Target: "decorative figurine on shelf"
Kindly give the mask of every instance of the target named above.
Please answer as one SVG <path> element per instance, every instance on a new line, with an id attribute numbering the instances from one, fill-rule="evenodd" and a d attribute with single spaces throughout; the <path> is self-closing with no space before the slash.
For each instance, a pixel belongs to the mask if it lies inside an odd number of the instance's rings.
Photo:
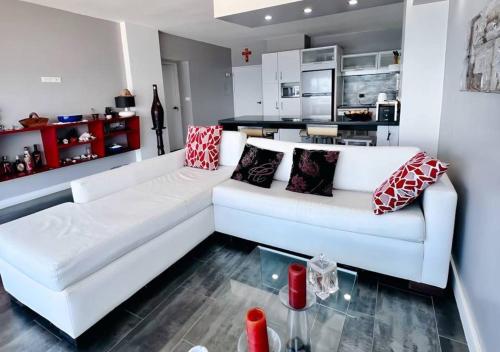
<path id="1" fill-rule="evenodd" d="M 135 112 L 130 110 L 129 108 L 131 107 L 135 107 L 135 98 L 128 89 L 123 89 L 120 94 L 120 96 L 115 97 L 115 104 L 117 108 L 124 108 L 124 111 L 122 111 L 118 112 L 119 116 L 125 118 L 135 116 Z"/>
<path id="2" fill-rule="evenodd" d="M 11 176 L 13 172 L 12 165 L 8 160 L 7 156 L 3 156 L 2 158 L 1 169 L 1 173 L 3 177 L 7 177 Z"/>
<path id="3" fill-rule="evenodd" d="M 23 160 L 25 165 L 25 169 L 27 173 L 32 173 L 34 168 L 34 166 L 32 158 L 28 147 L 24 147 L 24 151 Z"/>
<path id="4" fill-rule="evenodd" d="M 33 158 L 33 160 L 34 168 L 38 170 L 42 168 L 43 166 L 42 154 L 41 153 L 38 149 L 38 145 L 34 144 L 33 146 L 34 150 L 32 154 Z"/>
<path id="5" fill-rule="evenodd" d="M 23 174 L 25 171 L 25 166 L 23 162 L 20 159 L 18 155 L 16 155 L 15 164 L 14 162 L 15 169 L 18 175 L 19 174 Z"/>
<path id="6" fill-rule="evenodd" d="M 88 132 L 83 132 L 78 139 L 79 142 L 88 142 L 96 139 L 97 138 Z"/>
<path id="7" fill-rule="evenodd" d="M 152 105 L 151 110 L 152 119 L 153 123 L 153 130 L 156 130 L 158 155 L 163 155 L 165 154 L 162 130 L 166 129 L 165 128 L 164 123 L 164 111 L 159 98 L 156 84 L 153 85 L 153 96 L 154 96 Z"/>

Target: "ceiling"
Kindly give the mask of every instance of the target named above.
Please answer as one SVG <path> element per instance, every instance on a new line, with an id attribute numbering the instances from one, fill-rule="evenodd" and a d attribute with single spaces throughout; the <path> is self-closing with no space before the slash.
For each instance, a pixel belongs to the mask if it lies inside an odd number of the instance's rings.
<path id="1" fill-rule="evenodd" d="M 402 28 L 403 14 L 403 0 L 396 3 L 392 0 L 359 0 L 360 5 L 364 2 L 374 2 L 386 5 L 335 14 L 252 28 L 213 18 L 213 5 L 211 0 L 149 0 L 145 1 L 129 0 L 22 0 L 24 1 L 89 16 L 115 21 L 125 21 L 158 29 L 163 32 L 227 47 L 232 47 L 248 43 L 286 35 L 302 33 L 310 35 L 362 32 L 398 28 Z M 323 0 L 343 3 L 347 0 Z"/>

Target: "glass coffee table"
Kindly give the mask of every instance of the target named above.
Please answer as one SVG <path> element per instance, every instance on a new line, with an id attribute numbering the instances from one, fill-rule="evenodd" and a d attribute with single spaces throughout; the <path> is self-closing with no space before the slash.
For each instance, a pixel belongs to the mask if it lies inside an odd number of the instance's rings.
<path id="1" fill-rule="evenodd" d="M 292 262 L 306 265 L 308 259 L 260 246 L 254 249 L 243 262 L 235 268 L 227 268 L 232 272 L 225 284 L 218 288 L 213 296 L 214 300 L 204 311 L 185 337 L 189 342 L 207 347 L 208 351 L 236 351 L 238 340 L 245 328 L 245 315 L 248 309 L 256 306 L 264 309 L 269 327 L 276 331 L 280 337 L 283 352 L 287 352 L 285 346 L 287 339 L 287 320 L 288 310 L 281 302 L 278 295 L 281 288 L 287 284 L 288 278 L 288 267 Z M 312 352 L 334 352 L 338 350 L 340 340 L 346 319 L 346 313 L 357 282 L 357 276 L 356 272 L 338 268 L 339 290 L 323 301 L 316 296 L 316 304 L 307 311 L 310 330 Z"/>

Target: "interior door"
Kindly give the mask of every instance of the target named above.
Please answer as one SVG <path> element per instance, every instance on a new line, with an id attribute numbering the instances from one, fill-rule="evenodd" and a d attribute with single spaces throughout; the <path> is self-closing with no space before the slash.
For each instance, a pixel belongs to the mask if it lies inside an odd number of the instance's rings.
<path id="1" fill-rule="evenodd" d="M 185 131 L 183 131 L 183 125 L 181 107 L 177 63 L 166 63 L 162 65 L 165 93 L 165 102 L 166 106 L 165 108 L 167 125 L 167 129 L 169 137 L 170 147 L 170 151 L 178 150 L 183 148 L 185 143 Z"/>
<path id="2" fill-rule="evenodd" d="M 263 115 L 262 100 L 262 86 L 261 65 L 253 65 L 249 66 L 233 67 L 233 85 L 234 107 L 235 116 L 258 115 Z"/>
<path id="3" fill-rule="evenodd" d="M 290 51 L 278 52 L 278 57 L 279 79 L 280 83 L 300 82 L 300 76 L 301 72 L 300 63 L 300 50 L 294 50 Z"/>

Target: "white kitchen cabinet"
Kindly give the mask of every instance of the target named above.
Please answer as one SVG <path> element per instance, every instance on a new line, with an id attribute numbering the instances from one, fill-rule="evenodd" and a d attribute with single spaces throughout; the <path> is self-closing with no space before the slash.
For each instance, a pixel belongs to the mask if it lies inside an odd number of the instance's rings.
<path id="1" fill-rule="evenodd" d="M 279 99 L 280 101 L 279 92 L 279 83 L 274 83 L 263 83 L 262 88 L 263 86 L 263 114 L 266 116 L 280 116 L 280 110 Z"/>
<path id="2" fill-rule="evenodd" d="M 262 55 L 262 81 L 265 85 L 265 83 L 278 83 L 278 79 L 279 75 L 278 70 L 278 53 L 267 53 Z"/>
<path id="3" fill-rule="evenodd" d="M 278 52 L 278 59 L 279 81 L 281 83 L 296 82 L 300 82 L 301 67 L 300 62 L 300 50 L 293 50 L 291 51 Z"/>
<path id="4" fill-rule="evenodd" d="M 280 116 L 285 117 L 300 117 L 301 113 L 301 111 L 300 98 L 281 98 L 280 101 Z"/>

